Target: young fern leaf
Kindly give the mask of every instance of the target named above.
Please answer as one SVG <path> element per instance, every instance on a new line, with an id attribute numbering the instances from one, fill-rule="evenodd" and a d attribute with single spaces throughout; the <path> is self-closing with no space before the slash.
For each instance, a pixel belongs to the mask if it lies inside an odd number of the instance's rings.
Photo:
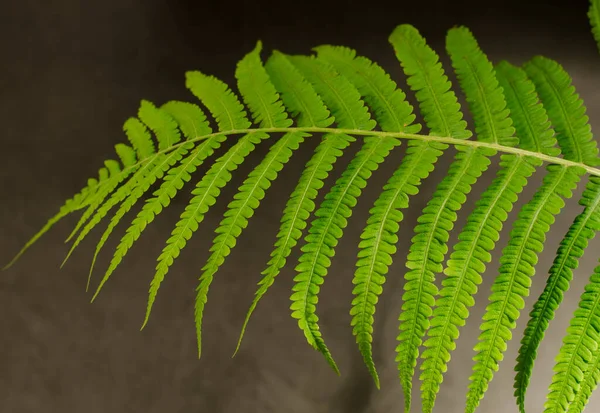
<path id="1" fill-rule="evenodd" d="M 231 179 L 231 172 L 235 170 L 258 143 L 269 136 L 264 133 L 250 133 L 245 135 L 223 155 L 218 158 L 192 191 L 193 198 L 189 202 L 181 216 L 157 261 L 156 272 L 150 284 L 148 303 L 145 318 L 141 328 L 143 329 L 147 323 L 160 286 L 171 266 L 193 234 L 198 228 L 210 206 L 214 205 L 222 187 Z M 251 124 L 247 118 L 244 108 L 235 94 L 223 82 L 212 76 L 207 76 L 199 72 L 187 72 L 186 77 L 186 85 L 202 102 L 208 109 L 217 121 L 219 131 L 224 132 L 239 129 L 248 129 Z"/>
<path id="2" fill-rule="evenodd" d="M 583 380 L 590 368 L 595 367 L 592 363 L 600 342 L 600 333 L 599 329 L 600 321 L 600 267 L 596 267 L 581 297 L 578 309 L 576 310 L 567 330 L 567 335 L 563 340 L 563 344 L 556 359 L 557 363 L 554 368 L 555 373 L 553 377 L 545 407 L 544 413 L 571 412 L 571 404 L 578 393 L 584 390 L 583 397 L 588 398 L 590 394 L 587 388 L 581 389 L 581 383 L 588 383 Z M 598 371 L 590 373 L 597 377 Z"/>
<path id="3" fill-rule="evenodd" d="M 343 232 L 357 199 L 371 174 L 384 159 L 394 146 L 399 144 L 397 139 L 365 137 L 363 146 L 327 195 L 319 208 L 315 213 L 316 218 L 312 221 L 308 234 L 305 238 L 306 244 L 301 248 L 302 254 L 295 269 L 298 273 L 294 279 L 295 283 L 291 297 L 292 317 L 296 319 L 308 342 L 323 354 L 332 368 L 339 374 L 339 371 L 321 336 L 315 311 L 319 292 L 334 254 L 336 245 Z M 348 79 L 338 74 L 331 66 L 320 59 L 295 56 L 290 60 L 313 86 L 334 115 L 339 127 L 366 130 L 372 130 L 375 125 L 360 97 L 360 93 Z"/>
<path id="4" fill-rule="evenodd" d="M 314 154 L 306 165 L 297 185 L 285 206 L 276 242 L 266 269 L 262 271 L 263 277 L 258 284 L 259 287 L 245 318 L 234 354 L 239 350 L 248 322 L 259 301 L 266 293 L 285 264 L 288 256 L 302 234 L 302 230 L 306 227 L 306 221 L 315 208 L 314 200 L 337 159 L 342 155 L 343 151 L 354 139 L 347 135 L 339 134 L 326 134 L 316 149 Z M 284 54 L 275 51 L 265 64 L 265 68 L 273 84 L 280 94 L 283 102 L 289 113 L 297 118 L 298 127 L 328 127 L 335 121 L 312 86 L 304 78 Z"/>
<path id="5" fill-rule="evenodd" d="M 201 351 L 201 333 L 202 319 L 210 285 L 216 273 L 235 245 L 238 238 L 263 198 L 272 181 L 276 179 L 278 173 L 289 160 L 292 154 L 309 134 L 305 133 L 292 132 L 286 134 L 273 145 L 266 157 L 250 174 L 240 187 L 232 202 L 228 206 L 223 219 L 215 232 L 217 235 L 210 250 L 211 254 L 202 271 L 196 297 L 195 316 L 199 356 Z M 287 115 L 277 92 L 260 60 L 261 43 L 259 42 L 254 50 L 243 58 L 238 65 L 236 72 L 239 88 L 246 104 L 250 108 L 255 122 L 264 128 L 287 128 L 294 122 Z"/>
<path id="6" fill-rule="evenodd" d="M 478 166 L 486 168 L 490 161 L 472 162 L 479 158 L 470 155 L 465 162 L 460 161 L 464 153 L 461 151 L 452 165 L 448 175 L 440 185 L 428 207 L 424 209 L 423 214 L 419 219 L 420 223 L 415 230 L 418 235 L 414 237 L 406 265 L 409 270 L 405 276 L 402 313 L 399 318 L 400 324 L 396 361 L 398 365 L 405 403 L 405 412 L 409 412 L 411 405 L 412 379 L 423 335 L 428 327 L 433 297 L 437 294 L 432 266 L 440 273 L 441 269 L 436 267 L 441 261 L 438 248 L 434 248 L 433 241 L 447 239 L 447 231 L 456 217 L 447 216 L 453 212 L 446 205 L 451 205 L 457 210 L 466 200 L 465 195 L 458 199 L 460 191 L 466 193 L 473 182 L 472 178 L 478 176 Z M 401 25 L 396 28 L 389 39 L 402 66 L 407 77 L 407 83 L 415 93 L 422 113 L 431 135 L 450 136 L 461 139 L 468 139 L 472 134 L 467 129 L 457 99 L 439 61 L 438 55 L 426 44 L 425 40 L 413 26 Z M 397 208 L 405 208 L 408 204 L 407 188 L 399 186 L 401 196 L 396 199 Z M 412 153 L 404 159 L 417 158 Z M 389 216 L 380 223 L 394 219 Z M 434 155 L 432 166 L 438 158 Z M 396 219 L 402 217 L 398 210 Z M 441 144 L 438 149 L 446 149 Z M 398 239 L 393 232 L 393 239 Z"/>
<path id="7" fill-rule="evenodd" d="M 485 268 L 485 262 L 490 262 L 490 253 L 498 239 L 501 225 L 535 168 L 521 156 L 511 155 L 502 155 L 500 164 L 501 168 L 493 182 L 481 196 L 460 235 L 444 271 L 446 275 L 439 293 L 425 344 L 426 350 L 422 353 L 421 378 L 422 382 L 421 389 L 424 413 L 431 413 L 441 382 L 461 327 L 470 314 L 468 308 L 474 304 L 473 296 L 476 292 Z M 470 32 L 463 27 L 450 30 L 447 39 L 447 47 L 460 84 L 465 94 L 474 119 L 476 133 L 479 141 L 496 143 L 507 146 L 516 146 L 516 140 L 506 101 L 491 64 L 481 50 Z M 485 158 L 494 155 L 493 150 L 479 151 Z"/>
<path id="8" fill-rule="evenodd" d="M 575 222 L 563 240 L 543 293 L 535 303 L 522 339 L 517 360 L 515 383 L 515 394 L 520 410 L 524 412 L 524 399 L 539 344 L 549 323 L 562 299 L 563 292 L 567 290 L 572 274 L 571 270 L 577 265 L 576 258 L 582 256 L 587 240 L 591 238 L 595 227 L 597 202 L 592 200 L 597 198 L 600 188 L 594 184 L 596 178 L 591 178 L 580 202 L 587 207 Z M 583 103 L 572 87 L 570 77 L 556 62 L 537 56 L 524 66 L 527 73 L 534 83 L 546 107 L 557 133 L 557 137 L 566 158 L 589 165 L 598 165 L 598 149 L 593 139 Z M 581 248 L 571 248 L 575 246 L 581 246 Z"/>
<path id="9" fill-rule="evenodd" d="M 421 125 L 412 125 L 416 116 L 412 112 L 412 106 L 406 101 L 404 92 L 400 91 L 383 69 L 364 57 L 357 57 L 354 50 L 343 47 L 321 46 L 316 48 L 319 58 L 327 62 L 355 85 L 373 112 L 378 123 L 383 131 L 414 133 L 420 131 Z M 377 389 L 380 386 L 372 355 L 372 336 L 375 308 L 379 296 L 382 292 L 388 260 L 392 257 L 387 255 L 395 242 L 385 246 L 379 243 L 383 231 L 389 231 L 390 224 L 383 220 L 368 226 L 366 237 L 361 243 L 356 272 L 353 280 L 355 297 L 351 309 L 353 332 L 366 365 L 375 382 Z M 410 142 L 409 154 L 405 157 L 402 170 L 403 180 L 395 178 L 391 185 L 398 184 L 400 191 L 413 193 L 422 178 L 428 174 L 430 169 L 427 165 L 428 157 L 437 159 L 438 151 L 424 151 L 429 148 L 426 142 Z M 386 242 L 396 234 L 385 235 Z M 372 231 L 379 224 L 378 232 Z M 377 262 L 386 264 L 376 266 Z"/>

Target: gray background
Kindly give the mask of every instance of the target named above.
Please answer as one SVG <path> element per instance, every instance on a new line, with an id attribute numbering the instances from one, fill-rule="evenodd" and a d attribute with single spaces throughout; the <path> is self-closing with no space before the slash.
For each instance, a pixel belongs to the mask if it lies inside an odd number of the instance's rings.
<path id="1" fill-rule="evenodd" d="M 243 318 L 270 252 L 286 197 L 317 141 L 313 138 L 298 151 L 272 188 L 212 285 L 206 309 L 202 360 L 197 360 L 193 318 L 194 289 L 217 224 L 241 180 L 268 150 L 263 144 L 235 175 L 164 281 L 148 327 L 139 332 L 155 261 L 189 197 L 189 185 L 145 232 L 93 305 L 85 291 L 86 276 L 97 238 L 106 223 L 93 232 L 62 270 L 58 268 L 69 247 L 63 243 L 79 216 L 69 216 L 33 247 L 13 268 L 0 274 L 0 412 L 299 412 L 402 412 L 402 396 L 393 359 L 405 258 L 414 222 L 452 158 L 450 151 L 416 196 L 402 226 L 398 251 L 376 314 L 375 356 L 382 380 L 382 391 L 375 391 L 351 335 L 349 310 L 357 241 L 373 201 L 404 151 L 397 150 L 372 178 L 351 219 L 324 286 L 318 308 L 324 337 L 343 372 L 339 379 L 307 344 L 288 311 L 293 266 L 289 264 L 257 309 L 238 357 L 230 359 Z M 517 64 L 537 53 L 558 59 L 571 73 L 593 119 L 600 110 L 598 55 L 588 29 L 585 1 L 548 2 L 540 8 L 525 2 L 482 3 L 433 1 L 394 3 L 391 8 L 371 2 L 347 2 L 346 8 L 323 3 L 220 2 L 110 0 L 101 2 L 2 0 L 0 14 L 0 119 L 2 123 L 0 177 L 0 262 L 5 263 L 88 178 L 95 175 L 103 160 L 114 156 L 113 145 L 124 140 L 121 125 L 126 118 L 135 114 L 142 97 L 160 104 L 170 99 L 194 100 L 184 87 L 184 71 L 198 69 L 232 83 L 235 63 L 262 38 L 266 55 L 272 48 L 291 53 L 309 53 L 316 44 L 344 44 L 381 63 L 402 86 L 403 78 L 386 38 L 397 24 L 412 23 L 442 55 L 445 30 L 456 24 L 468 24 L 492 60 L 507 58 Z M 516 412 L 512 386 L 514 360 L 527 313 L 540 292 L 559 241 L 580 209 L 573 198 L 552 230 L 514 340 L 478 411 L 487 413 Z M 488 271 L 470 319 L 461 334 L 438 398 L 436 411 L 462 412 L 479 324 L 497 265 L 497 256 Z M 533 411 L 542 410 L 555 355 L 585 282 L 596 263 L 597 241 L 575 274 L 575 281 L 540 350 L 526 404 Z M 96 283 L 132 214 L 128 215 L 104 250 L 96 267 Z M 519 204 L 528 200 L 544 172 L 535 175 Z M 494 167 L 479 182 L 476 194 L 492 180 Z M 460 225 L 478 197 L 474 195 L 463 209 Z M 497 252 L 504 246 L 511 225 L 506 225 Z M 588 411 L 600 409 L 600 399 L 595 395 Z M 419 411 L 420 403 L 415 385 L 414 411 Z M 347 162 L 356 146 L 339 163 Z"/>

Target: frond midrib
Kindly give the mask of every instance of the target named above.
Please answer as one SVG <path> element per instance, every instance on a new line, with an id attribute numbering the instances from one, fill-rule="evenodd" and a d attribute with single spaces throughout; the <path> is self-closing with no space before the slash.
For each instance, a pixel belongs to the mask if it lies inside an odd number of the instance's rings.
<path id="1" fill-rule="evenodd" d="M 399 139 L 428 141 L 444 143 L 449 145 L 491 149 L 501 153 L 511 154 L 535 158 L 547 163 L 582 168 L 590 175 L 600 177 L 600 169 L 580 162 L 571 161 L 566 159 L 524 149 L 486 142 L 472 140 L 402 132 L 394 132 L 328 127 L 312 127 L 291 127 L 261 128 L 234 129 L 226 131 L 220 131 L 186 140 L 170 147 L 156 152 L 157 155 L 163 153 L 173 150 L 186 143 L 191 142 L 195 142 L 219 135 L 239 135 L 251 133 L 287 133 L 294 132 L 341 134 L 378 137 L 382 138 L 391 137 Z M 145 161 L 144 160 L 131 166 L 132 168 Z"/>

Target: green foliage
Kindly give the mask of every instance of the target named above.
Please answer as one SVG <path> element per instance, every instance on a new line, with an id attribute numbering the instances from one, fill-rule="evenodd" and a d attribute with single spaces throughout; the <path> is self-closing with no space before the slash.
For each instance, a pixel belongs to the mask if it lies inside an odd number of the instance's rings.
<path id="1" fill-rule="evenodd" d="M 422 360 L 420 377 L 423 412 L 431 413 L 461 328 L 465 324 L 501 232 L 530 176 L 545 165 L 546 175 L 532 197 L 518 212 L 494 277 L 475 353 L 465 412 L 475 412 L 499 366 L 525 303 L 548 232 L 582 178 L 588 180 L 579 202 L 583 209 L 562 239 L 542 292 L 531 310 L 516 362 L 514 387 L 517 407 L 525 413 L 525 396 L 540 345 L 589 242 L 600 228 L 600 160 L 584 105 L 565 70 L 556 62 L 538 55 L 519 68 L 503 60 L 494 66 L 466 27 L 450 29 L 445 44 L 458 85 L 452 85 L 437 54 L 414 27 L 401 24 L 388 38 L 405 76 L 406 93 L 382 67 L 347 47 L 326 45 L 315 48 L 312 56 L 289 56 L 275 50 L 263 65 L 261 42 L 239 62 L 235 73 L 239 95 L 215 77 L 188 71 L 185 84 L 201 103 L 172 102 L 159 106 L 143 100 L 136 118 L 127 119 L 123 128 L 129 143 L 115 146 L 119 160 L 107 160 L 96 178 L 91 178 L 23 248 L 7 267 L 60 219 L 78 210 L 83 214 L 68 239 L 75 239 L 66 258 L 106 216 L 111 218 L 96 247 L 91 265 L 125 214 L 144 198 L 143 206 L 127 227 L 97 288 L 94 299 L 144 231 L 171 202 L 204 162 L 212 162 L 206 173 L 195 180 L 191 198 L 159 256 L 154 277 L 150 283 L 147 309 L 142 328 L 148 321 L 160 287 L 174 263 L 235 171 L 259 144 L 275 139 L 267 154 L 247 176 L 227 206 L 199 277 L 194 310 L 199 356 L 201 352 L 202 322 L 210 285 L 283 167 L 305 140 L 321 134 L 320 141 L 304 169 L 283 210 L 274 246 L 240 332 L 236 353 L 253 312 L 285 266 L 292 251 L 304 235 L 290 299 L 290 311 L 309 344 L 324 355 L 331 368 L 340 373 L 320 329 L 316 305 L 339 242 L 371 175 L 384 161 L 397 163 L 370 210 L 358 246 L 350 324 L 359 350 L 377 388 L 380 384 L 373 356 L 373 328 L 377 306 L 396 252 L 404 212 L 445 151 L 454 151 L 454 158 L 418 220 L 406 261 L 396 359 L 407 412 L 411 412 L 412 384 L 418 359 Z M 600 266 L 591 275 L 557 357 L 545 412 L 582 412 L 600 378 Z M 448 257 L 450 234 L 473 186 L 496 157 L 500 158 L 500 170 L 479 197 Z M 360 146 L 318 206 L 314 202 L 339 158 L 352 146 Z M 592 0 L 589 13 L 593 35 L 600 45 L 600 0 Z M 455 92 L 463 93 L 474 124 L 469 130 Z M 234 140 L 227 151 L 214 160 L 210 159 L 226 140 Z M 406 155 L 399 161 L 391 153 L 406 140 Z M 418 109 L 408 103 L 407 92 L 413 93 Z M 434 279 L 443 273 L 439 292 Z M 218 127 L 214 131 L 204 108 Z M 425 125 L 415 123 L 418 111 Z"/>

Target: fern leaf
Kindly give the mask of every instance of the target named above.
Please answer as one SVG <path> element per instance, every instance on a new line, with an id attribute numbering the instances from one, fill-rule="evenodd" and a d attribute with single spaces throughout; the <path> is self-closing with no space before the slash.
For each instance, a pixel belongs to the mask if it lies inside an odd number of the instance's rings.
<path id="1" fill-rule="evenodd" d="M 535 304 L 522 339 L 517 360 L 515 383 L 515 394 L 520 409 L 524 413 L 524 399 L 539 345 L 547 327 L 562 299 L 563 292 L 567 290 L 572 274 L 569 266 L 576 266 L 576 258 L 583 254 L 583 249 L 565 248 L 566 245 L 581 245 L 584 249 L 587 241 L 593 234 L 594 220 L 592 216 L 595 206 L 590 208 L 591 199 L 596 198 L 595 193 L 599 190 L 592 177 L 580 203 L 586 206 L 586 210 L 578 218 L 561 244 L 561 248 L 550 271 L 550 276 L 544 291 Z M 583 103 L 571 85 L 571 79 L 561 66 L 549 59 L 537 57 L 524 65 L 525 70 L 534 83 L 542 101 L 548 109 L 548 113 L 556 132 L 556 136 L 561 148 L 565 154 L 565 158 L 591 165 L 597 165 L 598 149 L 593 139 Z"/>
<path id="2" fill-rule="evenodd" d="M 500 164 L 501 168 L 493 182 L 481 196 L 474 211 L 470 214 L 444 270 L 446 275 L 437 299 L 422 358 L 421 370 L 423 411 L 427 413 L 431 412 L 453 349 L 461 327 L 469 315 L 469 309 L 474 303 L 473 297 L 481 280 L 481 275 L 485 269 L 485 263 L 490 261 L 490 253 L 498 239 L 502 225 L 528 178 L 534 171 L 533 162 L 521 156 L 502 155 Z M 515 131 L 510 118 L 506 100 L 491 63 L 480 49 L 472 35 L 466 28 L 455 28 L 448 33 L 447 47 L 460 84 L 465 94 L 473 116 L 478 140 L 511 146 L 516 144 Z M 481 151 L 487 157 L 492 156 L 494 151 Z"/>
<path id="3" fill-rule="evenodd" d="M 544 290 L 533 306 L 528 323 L 522 338 L 517 359 L 515 382 L 515 394 L 521 413 L 525 411 L 524 406 L 526 391 L 537 354 L 537 350 L 544 337 L 545 332 L 563 298 L 564 294 L 568 289 L 573 276 L 573 270 L 578 266 L 578 259 L 582 257 L 589 240 L 593 238 L 596 232 L 600 230 L 600 182 L 597 177 L 591 177 L 580 201 L 585 208 L 577 217 L 562 240 L 553 264 L 549 271 L 549 275 Z"/>
<path id="4" fill-rule="evenodd" d="M 198 106 L 187 102 L 171 101 L 162 105 L 160 109 L 170 115 L 176 122 L 187 141 L 188 140 L 208 135 L 212 133 L 212 132 L 205 114 Z"/>
<path id="5" fill-rule="evenodd" d="M 444 239 L 440 232 L 452 225 L 456 217 L 448 219 L 452 211 L 447 204 L 457 209 L 465 202 L 465 197 L 454 193 L 455 190 L 467 192 L 474 179 L 479 175 L 478 169 L 485 170 L 489 164 L 485 157 L 473 156 L 477 151 L 471 151 L 467 159 L 463 159 L 464 148 L 460 148 L 456 160 L 452 165 L 448 175 L 440 185 L 428 207 L 426 207 L 415 230 L 418 235 L 414 237 L 406 265 L 409 269 L 405 276 L 402 313 L 399 318 L 400 322 L 396 360 L 404 393 L 405 411 L 410 411 L 412 387 L 412 379 L 423 335 L 428 327 L 434 296 L 437 292 L 431 267 L 436 265 L 434 256 L 440 258 L 436 247 L 431 251 L 433 239 Z M 439 61 L 438 55 L 426 44 L 425 40 L 415 28 L 409 25 L 401 25 L 396 28 L 389 39 L 407 77 L 407 83 L 415 93 L 422 113 L 432 135 L 447 136 L 463 139 L 470 137 L 471 133 L 462 117 L 457 99 Z M 396 196 L 394 210 L 407 207 L 408 193 L 415 191 L 417 187 L 411 188 L 404 183 L 396 187 L 398 191 Z M 387 226 L 394 221 L 394 215 L 390 214 L 380 218 L 378 231 L 384 231 Z M 436 155 L 427 157 L 434 163 L 423 162 L 428 167 L 432 167 L 437 159 Z M 421 177 L 413 176 L 410 181 L 420 182 Z M 396 219 L 403 218 L 401 214 L 395 213 Z M 406 156 L 405 161 L 409 163 L 409 156 L 413 156 L 417 153 Z M 415 172 L 399 172 L 411 175 Z M 445 149 L 444 145 L 436 148 Z M 409 146 L 416 145 L 410 141 Z M 430 145 L 422 145 L 423 149 Z"/>
<path id="6" fill-rule="evenodd" d="M 588 361 L 588 365 L 580 381 L 580 386 L 578 391 L 575 391 L 574 397 L 568 408 L 568 413 L 582 413 L 584 410 L 593 392 L 597 387 L 598 383 L 600 380 L 600 351 L 596 351 L 592 353 L 592 357 Z"/>
<path id="7" fill-rule="evenodd" d="M 306 221 L 315 208 L 314 200 L 326 177 L 343 151 L 354 139 L 347 135 L 339 134 L 326 134 L 316 149 L 314 154 L 306 165 L 298 183 L 285 207 L 276 243 L 267 267 L 262 273 L 264 277 L 258 282 L 259 287 L 245 318 L 234 354 L 239 350 L 249 320 L 259 301 L 266 293 L 285 264 L 288 256 L 302 234 L 302 230 L 306 227 Z M 298 126 L 303 127 L 311 126 L 318 127 L 328 127 L 334 120 L 311 84 L 306 81 L 290 61 L 287 56 L 279 52 L 274 52 L 267 62 L 265 68 L 276 89 L 281 93 L 282 100 L 291 115 L 297 117 Z"/>
<path id="8" fill-rule="evenodd" d="M 139 198 L 145 194 L 152 184 L 158 179 L 188 152 L 194 146 L 191 144 L 179 147 L 163 157 L 162 161 L 156 164 L 152 170 L 138 184 L 131 188 L 130 193 L 113 216 L 110 223 L 97 244 L 90 268 L 87 281 L 86 290 L 89 288 L 89 284 L 96 259 L 99 253 L 113 230 L 118 224 L 123 216 L 133 207 Z M 170 148 L 174 145 L 179 142 L 181 138 L 175 121 L 169 114 L 157 108 L 151 102 L 143 100 L 137 113 L 141 120 L 154 132 L 159 144 L 159 150 L 163 151 Z M 100 288 L 108 279 L 104 278 L 94 297 L 99 293 Z"/>
<path id="9" fill-rule="evenodd" d="M 534 275 L 538 255 L 542 250 L 546 235 L 556 216 L 565 204 L 564 200 L 572 196 L 572 191 L 584 172 L 582 168 L 571 168 L 555 165 L 549 165 L 547 174 L 542 185 L 529 203 L 524 206 L 514 224 L 508 244 L 502 252 L 499 274 L 495 279 L 491 289 L 492 293 L 484 316 L 478 343 L 474 349 L 479 353 L 473 358 L 475 363 L 467 397 L 467 412 L 471 413 L 475 411 L 503 357 L 504 352 L 511 337 L 511 330 L 516 327 L 516 322 L 524 305 L 524 297 L 528 296 L 532 276 Z"/>
<path id="10" fill-rule="evenodd" d="M 590 392 L 586 389 L 581 389 L 582 380 L 587 371 L 593 366 L 591 362 L 600 342 L 600 334 L 598 326 L 600 322 L 600 267 L 596 267 L 581 297 L 578 309 L 576 310 L 567 330 L 567 335 L 563 340 L 563 344 L 556 359 L 555 371 L 546 403 L 544 413 L 566 412 L 573 400 L 575 395 L 582 390 L 586 392 L 582 394 L 589 398 Z M 598 375 L 597 371 L 592 374 Z"/>
<path id="11" fill-rule="evenodd" d="M 561 168 L 550 175 L 532 202 L 521 212 L 501 261 L 500 275 L 492 287 L 493 294 L 481 328 L 480 342 L 475 349 L 480 351 L 475 358 L 476 362 L 468 396 L 467 411 L 474 411 L 484 393 L 500 361 L 515 320 L 510 318 L 520 310 L 522 288 L 533 274 L 520 267 L 510 265 L 523 259 L 530 264 L 532 257 L 537 257 L 537 244 L 532 248 L 517 249 L 514 244 L 527 243 L 532 236 L 534 240 L 544 238 L 555 213 L 562 208 L 562 199 L 555 193 L 557 185 L 569 187 L 578 181 L 577 175 L 567 174 Z M 553 156 L 560 154 L 560 149 L 555 147 L 556 140 L 545 110 L 539 100 L 534 84 L 528 79 L 524 71 L 505 62 L 501 62 L 495 70 L 500 85 L 503 89 L 516 130 L 523 148 Z M 541 165 L 540 161 L 530 159 L 531 166 L 537 167 Z M 571 196 L 568 188 L 566 195 Z"/>
<path id="12" fill-rule="evenodd" d="M 195 314 L 199 357 L 201 352 L 201 332 L 202 318 L 209 288 L 215 274 L 235 245 L 237 238 L 248 224 L 249 219 L 265 195 L 265 191 L 270 187 L 272 181 L 276 178 L 278 173 L 289 160 L 293 151 L 297 149 L 308 134 L 304 133 L 288 133 L 275 144 L 262 162 L 252 171 L 239 189 L 232 202 L 228 205 L 228 209 L 223 219 L 215 232 L 217 235 L 210 250 L 212 253 L 203 269 L 197 292 Z"/>
<path id="13" fill-rule="evenodd" d="M 303 253 L 296 268 L 298 273 L 294 279 L 295 283 L 291 300 L 292 317 L 298 319 L 298 324 L 310 344 L 324 355 L 334 370 L 340 373 L 319 331 L 318 317 L 315 313 L 320 287 L 324 280 L 337 240 L 341 237 L 357 198 L 371 173 L 399 141 L 395 139 L 387 139 L 367 137 L 363 146 L 351 162 L 349 166 L 327 195 L 316 213 L 308 234 L 305 239 L 307 244 L 301 249 Z M 332 66 L 319 59 L 295 56 L 290 60 L 312 85 L 336 118 L 339 127 L 370 130 L 375 126 L 375 121 L 371 119 L 367 109 L 360 97 L 359 91 L 344 77 L 339 75 Z"/>
<path id="14" fill-rule="evenodd" d="M 92 203 L 86 212 L 90 211 L 95 212 L 92 218 L 83 228 L 74 242 L 70 250 L 61 265 L 62 267 L 80 243 L 89 233 L 107 214 L 114 206 L 119 204 L 126 199 L 133 189 L 144 182 L 145 179 L 164 158 L 164 154 L 156 154 L 143 163 L 140 167 L 127 182 L 117 189 L 109 198 L 105 203 L 104 200 L 105 196 L 114 189 L 119 182 L 112 184 L 105 189 L 94 203 Z"/>
<path id="15" fill-rule="evenodd" d="M 157 162 L 151 171 L 144 177 L 143 181 L 130 190 L 130 192 L 117 211 L 113 216 L 108 226 L 102 235 L 96 247 L 90 268 L 88 277 L 87 288 L 89 284 L 96 259 L 98 255 L 114 229 L 125 215 L 158 179 L 162 178 L 164 174 L 183 158 L 183 157 L 193 146 L 192 142 L 179 147 L 162 158 L 160 162 Z M 104 285 L 108 280 L 110 275 L 105 275 L 98 286 L 96 291 L 92 299 L 93 302 Z"/>
<path id="16" fill-rule="evenodd" d="M 150 285 L 148 302 L 145 318 L 141 328 L 143 329 L 147 323 L 160 286 L 171 266 L 202 221 L 207 211 L 215 202 L 223 187 L 231 180 L 231 172 L 235 170 L 263 139 L 269 138 L 268 134 L 255 132 L 244 135 L 241 139 L 214 163 L 192 191 L 193 197 L 186 207 L 158 259 L 156 271 Z M 190 89 L 207 107 L 216 120 L 220 131 L 228 131 L 238 129 L 246 129 L 251 125 L 247 117 L 243 106 L 233 92 L 228 88 L 226 84 L 212 76 L 207 76 L 199 72 L 187 72 L 187 85 Z"/>
<path id="17" fill-rule="evenodd" d="M 595 166 L 600 164 L 599 152 L 597 144 L 592 135 L 588 117 L 585 113 L 587 109 L 572 85 L 572 79 L 564 69 L 556 62 L 550 59 L 538 56 L 526 63 L 523 68 L 534 84 L 556 132 L 556 136 L 565 159 L 591 166 Z"/>
<path id="18" fill-rule="evenodd" d="M 181 162 L 179 166 L 170 169 L 161 186 L 154 194 L 153 198 L 149 199 L 133 221 L 118 245 L 108 268 L 103 278 L 103 282 L 108 279 L 123 259 L 133 244 L 141 235 L 144 230 L 164 208 L 168 206 L 171 200 L 183 186 L 187 182 L 191 179 L 191 175 L 203 162 L 206 159 L 214 153 L 225 139 L 225 135 L 216 135 L 206 140 Z"/>
<path id="19" fill-rule="evenodd" d="M 154 106 L 150 101 L 142 100 L 138 113 L 139 119 L 150 128 L 155 135 L 158 142 L 158 150 L 163 151 L 171 147 L 179 142 L 181 138 L 177 125 L 177 122 L 166 112 Z"/>
<path id="20" fill-rule="evenodd" d="M 321 351 L 326 357 L 333 368 L 338 371 L 328 350 L 323 341 L 318 325 L 318 317 L 315 313 L 319 292 L 328 268 L 335 253 L 335 247 L 345 227 L 360 194 L 371 174 L 395 146 L 399 145 L 398 141 L 392 138 L 366 137 L 364 145 L 332 188 L 315 214 L 316 218 L 311 224 L 308 235 L 304 238 L 307 243 L 301 249 L 304 254 L 300 258 L 296 269 L 298 273 L 294 280 L 291 309 L 293 317 L 298 319 L 298 323 L 310 344 Z"/>
<path id="21" fill-rule="evenodd" d="M 332 65 L 341 75 L 345 77 L 357 88 L 364 100 L 371 109 L 378 124 L 383 131 L 395 132 L 418 133 L 421 129 L 421 125 L 413 124 L 416 117 L 413 112 L 413 108 L 406 100 L 406 95 L 402 90 L 398 89 L 396 84 L 380 66 L 363 56 L 357 56 L 355 51 L 349 48 L 338 46 L 323 45 L 315 48 L 319 59 Z"/>
<path id="22" fill-rule="evenodd" d="M 219 131 L 229 131 L 239 129 L 245 129 L 250 128 L 251 124 L 247 117 L 243 106 L 235 94 L 229 88 L 226 84 L 213 76 L 209 76 L 197 71 L 191 71 L 186 73 L 186 85 L 195 96 L 199 98 L 208 109 L 217 122 Z"/>
<path id="23" fill-rule="evenodd" d="M 383 69 L 363 56 L 357 56 L 355 51 L 346 47 L 321 46 L 316 48 L 319 58 L 329 63 L 340 73 L 352 82 L 371 108 L 378 123 L 384 131 L 415 133 L 421 129 L 420 125 L 412 125 L 415 118 L 412 112 L 412 107 L 406 100 L 404 92 L 400 91 Z M 378 238 L 363 241 L 365 245 L 357 263 L 357 270 L 353 279 L 355 297 L 351 309 L 353 333 L 356 337 L 357 343 L 366 365 L 378 389 L 380 384 L 372 356 L 372 335 L 375 309 L 375 305 L 382 290 L 385 277 L 376 266 L 374 261 L 381 261 Z M 427 176 L 432 168 L 428 163 L 433 164 L 441 152 L 436 149 L 445 149 L 446 145 L 436 145 L 430 149 L 428 144 L 421 142 L 411 142 L 409 151 L 403 163 L 405 167 L 395 175 L 389 186 L 399 186 L 410 185 L 404 192 L 414 192 L 421 179 Z M 391 198 L 388 192 L 386 200 Z M 388 255 L 384 261 L 391 259 Z M 413 158 L 419 160 L 413 163 Z"/>
<path id="24" fill-rule="evenodd" d="M 224 217 L 216 231 L 217 235 L 210 250 L 212 253 L 202 271 L 196 297 L 195 316 L 199 357 L 201 353 L 201 330 L 203 314 L 209 288 L 215 274 L 235 245 L 236 240 L 247 225 L 250 218 L 278 173 L 289 160 L 292 154 L 309 134 L 305 133 L 287 133 L 271 149 L 266 157 L 248 176 L 229 205 Z M 246 104 L 251 109 L 254 120 L 262 127 L 275 127 L 284 128 L 292 125 L 292 120 L 288 118 L 283 104 L 260 59 L 261 44 L 259 41 L 256 48 L 238 63 L 236 74 L 239 88 Z"/>
<path id="25" fill-rule="evenodd" d="M 187 182 L 191 179 L 191 175 L 203 162 L 207 158 L 212 155 L 225 139 L 225 135 L 213 135 L 204 141 L 186 157 L 181 161 L 180 165 L 169 170 L 163 182 L 158 190 L 154 192 L 153 197 L 147 201 L 142 209 L 134 219 L 119 243 L 102 281 L 102 285 L 110 277 L 134 243 L 141 235 L 144 230 L 164 208 L 168 206 L 171 200 L 183 186 Z M 177 120 L 180 128 L 187 139 L 210 134 L 212 131 L 209 126 L 205 115 L 196 105 L 172 101 L 162 106 L 161 109 L 166 111 Z M 185 151 L 190 148 L 185 147 Z"/>
<path id="26" fill-rule="evenodd" d="M 138 161 L 142 162 L 149 159 L 155 152 L 154 145 L 150 134 L 144 124 L 135 118 L 130 118 L 123 124 L 123 129 L 128 139 L 131 143 L 137 155 Z M 139 168 L 139 165 L 124 171 L 123 176 L 115 176 L 115 179 L 108 182 L 101 191 L 98 191 L 98 195 L 94 200 L 90 200 L 90 206 L 83 215 L 72 232 L 67 238 L 66 242 L 70 241 L 83 225 L 92 215 L 95 211 L 102 203 L 105 197 L 111 193 L 129 174 Z"/>

